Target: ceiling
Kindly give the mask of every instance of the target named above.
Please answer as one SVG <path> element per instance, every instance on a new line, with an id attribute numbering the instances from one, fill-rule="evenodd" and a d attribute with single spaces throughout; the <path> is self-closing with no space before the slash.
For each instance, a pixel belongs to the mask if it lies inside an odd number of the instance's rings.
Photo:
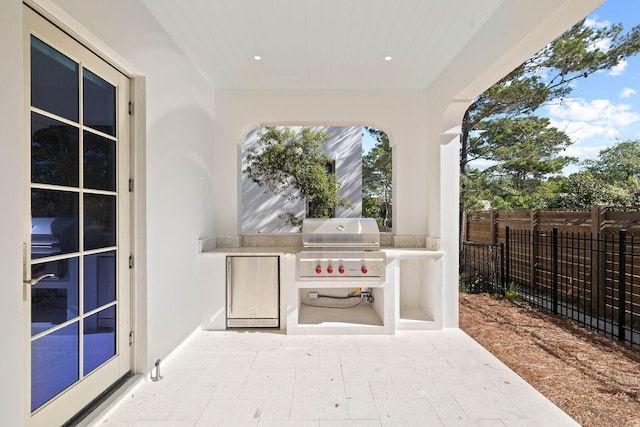
<path id="1" fill-rule="evenodd" d="M 179 46 L 216 89 L 339 89 L 424 88 L 430 85 L 477 34 L 504 0 L 198 0 L 181 1 L 171 0 L 141 0 Z M 262 58 L 258 61 L 254 59 L 257 54 Z M 387 55 L 393 58 L 386 62 Z"/>

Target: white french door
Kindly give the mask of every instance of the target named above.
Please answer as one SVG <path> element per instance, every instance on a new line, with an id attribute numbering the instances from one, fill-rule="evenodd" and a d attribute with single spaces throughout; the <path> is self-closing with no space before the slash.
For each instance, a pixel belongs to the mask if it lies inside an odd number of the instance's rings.
<path id="1" fill-rule="evenodd" d="M 129 209 L 129 79 L 109 64 L 29 8 L 24 6 L 24 27 L 26 130 L 25 152 L 27 192 L 24 223 L 24 320 L 25 354 L 27 358 L 25 425 L 34 426 L 62 425 L 128 372 L 131 364 L 128 335 L 130 331 Z"/>

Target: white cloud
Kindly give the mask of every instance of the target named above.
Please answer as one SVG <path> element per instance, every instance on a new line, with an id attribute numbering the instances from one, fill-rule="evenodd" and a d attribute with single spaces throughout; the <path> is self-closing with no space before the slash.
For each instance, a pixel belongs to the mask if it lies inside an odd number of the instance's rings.
<path id="1" fill-rule="evenodd" d="M 620 98 L 622 98 L 622 99 L 631 97 L 631 96 L 636 94 L 636 92 L 635 90 L 631 88 L 625 87 L 620 94 Z"/>
<path id="2" fill-rule="evenodd" d="M 610 49 L 611 45 L 611 39 L 602 39 L 598 41 L 587 47 L 587 51 L 591 52 L 592 51 L 599 50 L 603 52 L 607 52 Z"/>
<path id="3" fill-rule="evenodd" d="M 607 27 L 611 25 L 611 22 L 607 20 L 602 21 L 598 21 L 599 16 L 595 14 L 590 17 L 586 19 L 585 20 L 584 24 L 586 27 L 598 29 L 602 29 Z"/>
<path id="4" fill-rule="evenodd" d="M 469 162 L 469 166 L 482 170 L 484 170 L 492 166 L 494 166 L 498 164 L 499 163 L 494 161 L 483 159 L 479 159 L 471 162 Z"/>
<path id="5" fill-rule="evenodd" d="M 598 16 L 593 14 L 593 17 L 586 19 L 584 25 L 587 27 L 598 30 L 608 28 L 611 24 L 611 22 L 606 20 L 602 21 L 598 21 Z M 604 38 L 591 45 L 586 49 L 589 51 L 599 50 L 605 52 L 610 49 L 612 40 L 609 38 Z"/>
<path id="6" fill-rule="evenodd" d="M 627 67 L 628 65 L 628 61 L 627 63 L 626 59 L 622 59 L 618 64 L 610 69 L 608 74 L 612 76 L 618 76 L 622 74 Z"/>
<path id="7" fill-rule="evenodd" d="M 599 99 L 588 101 L 578 98 L 561 103 L 548 105 L 549 118 L 560 120 L 565 120 L 569 122 L 578 122 L 607 128 L 624 127 L 636 122 L 640 121 L 640 114 L 629 110 L 633 107 L 628 104 L 613 104 L 610 100 L 604 99 Z"/>
<path id="8" fill-rule="evenodd" d="M 621 134 L 615 127 L 592 124 L 582 121 L 575 121 L 550 119 L 550 125 L 566 133 L 574 144 L 593 137 L 598 136 L 613 140 Z"/>
<path id="9" fill-rule="evenodd" d="M 609 146 L 604 146 L 588 147 L 577 144 L 568 147 L 563 154 L 569 156 L 578 158 L 581 161 L 588 159 L 596 159 L 602 149 L 606 148 Z"/>
<path id="10" fill-rule="evenodd" d="M 561 103 L 548 105 L 548 115 L 551 125 L 566 133 L 574 144 L 566 149 L 565 154 L 582 160 L 596 158 L 601 149 L 622 137 L 623 132 L 630 126 L 640 121 L 640 115 L 632 110 L 632 106 L 628 104 L 617 104 L 605 99 L 600 99 L 589 101 L 577 98 Z M 580 144 L 590 139 L 590 143 Z"/>

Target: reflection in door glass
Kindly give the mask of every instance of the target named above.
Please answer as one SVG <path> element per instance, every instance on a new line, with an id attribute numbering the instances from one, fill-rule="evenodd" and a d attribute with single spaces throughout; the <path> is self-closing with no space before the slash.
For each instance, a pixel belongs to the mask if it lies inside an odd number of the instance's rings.
<path id="1" fill-rule="evenodd" d="M 31 344 L 31 410 L 33 411 L 67 388 L 79 379 L 79 325 L 77 321 L 59 330 L 35 340 Z"/>
<path id="2" fill-rule="evenodd" d="M 79 129 L 75 127 L 44 116 L 37 113 L 32 113 L 31 118 L 31 181 L 35 183 L 58 185 L 73 187 L 79 187 Z"/>
<path id="3" fill-rule="evenodd" d="M 84 132 L 84 155 L 83 159 L 84 171 L 84 180 L 83 184 L 84 188 L 112 191 L 116 191 L 115 141 L 99 136 L 89 132 Z"/>
<path id="4" fill-rule="evenodd" d="M 78 64 L 66 56 L 41 41 L 35 37 L 31 35 L 31 105 L 46 111 L 76 122 L 78 121 L 79 111 L 79 93 Z"/>
<path id="5" fill-rule="evenodd" d="M 79 210 L 78 203 L 79 197 L 77 193 L 62 191 L 38 189 L 31 189 L 31 234 L 32 244 L 31 251 L 32 259 L 75 252 L 79 250 L 78 226 Z"/>
<path id="6" fill-rule="evenodd" d="M 31 268 L 32 279 L 45 275 L 52 274 L 55 275 L 44 279 L 32 287 L 31 298 L 31 330 L 32 336 L 75 317 L 79 315 L 79 284 L 78 257 L 74 258 L 37 264 L 33 264 Z"/>
<path id="7" fill-rule="evenodd" d="M 84 363 L 83 374 L 86 375 L 112 357 L 116 354 L 116 307 L 112 306 L 84 319 L 84 333 L 83 337 L 84 341 L 83 352 Z"/>
<path id="8" fill-rule="evenodd" d="M 116 251 L 110 251 L 108 252 L 89 255 L 84 256 L 84 312 L 89 312 L 99 307 L 115 301 L 116 297 Z"/>
<path id="9" fill-rule="evenodd" d="M 84 125 L 110 135 L 115 136 L 116 123 L 115 114 L 116 107 L 115 98 L 116 92 L 115 87 L 93 73 L 87 69 L 83 69 L 83 109 Z"/>
<path id="10" fill-rule="evenodd" d="M 115 196 L 100 195 L 92 194 L 84 194 L 84 249 L 89 250 L 115 246 L 116 242 L 115 231 L 116 233 L 115 221 L 116 209 Z"/>

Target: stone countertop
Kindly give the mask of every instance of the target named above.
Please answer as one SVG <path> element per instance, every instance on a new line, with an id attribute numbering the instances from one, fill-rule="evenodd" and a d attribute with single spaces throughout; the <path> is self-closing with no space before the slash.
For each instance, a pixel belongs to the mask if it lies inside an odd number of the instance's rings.
<path id="1" fill-rule="evenodd" d="M 426 248 L 414 248 L 416 247 L 404 248 L 391 247 L 389 248 L 381 248 L 381 250 L 385 252 L 388 257 L 392 257 L 403 258 L 403 259 L 416 257 L 417 258 L 422 258 L 426 257 L 433 258 L 439 258 L 445 255 L 446 252 L 439 250 L 434 250 Z"/>
<path id="2" fill-rule="evenodd" d="M 245 234 L 223 237 L 200 238 L 198 243 L 200 252 L 209 252 L 213 251 L 220 252 L 221 249 L 226 249 L 230 251 L 238 250 L 242 252 L 251 251 L 257 248 L 265 248 L 264 250 L 268 252 L 277 252 L 281 251 L 289 253 L 298 251 L 296 249 L 302 247 L 302 233 L 263 234 L 257 233 L 255 234 Z M 383 249 L 412 250 L 437 252 L 440 245 L 440 239 L 421 235 L 399 235 L 388 233 L 380 233 L 380 244 Z"/>
<path id="3" fill-rule="evenodd" d="M 295 254 L 301 250 L 302 244 L 302 237 L 301 233 L 263 234 L 244 234 L 235 236 L 212 238 L 204 238 L 199 240 L 199 252 L 203 254 L 217 254 L 245 256 L 252 255 L 259 256 Z M 434 248 L 439 247 L 439 240 L 426 236 L 393 235 L 389 233 L 381 233 L 381 250 L 385 252 L 388 258 L 398 258 L 402 259 L 415 258 L 441 258 L 445 253 Z"/>
<path id="4" fill-rule="evenodd" d="M 299 251 L 299 247 L 223 247 L 219 248 L 213 248 L 201 252 L 201 254 L 211 254 L 240 255 L 254 255 L 258 256 L 265 255 L 294 254 Z"/>
<path id="5" fill-rule="evenodd" d="M 300 247 L 274 247 L 261 246 L 257 247 L 234 247 L 211 248 L 200 253 L 205 254 L 223 254 L 232 256 L 237 255 L 241 256 L 246 255 L 264 256 L 266 255 L 295 254 L 300 251 Z M 438 258 L 445 255 L 444 251 L 431 250 L 426 248 L 406 248 L 384 247 L 380 249 L 390 257 L 408 258 L 417 257 L 426 257 Z"/>

